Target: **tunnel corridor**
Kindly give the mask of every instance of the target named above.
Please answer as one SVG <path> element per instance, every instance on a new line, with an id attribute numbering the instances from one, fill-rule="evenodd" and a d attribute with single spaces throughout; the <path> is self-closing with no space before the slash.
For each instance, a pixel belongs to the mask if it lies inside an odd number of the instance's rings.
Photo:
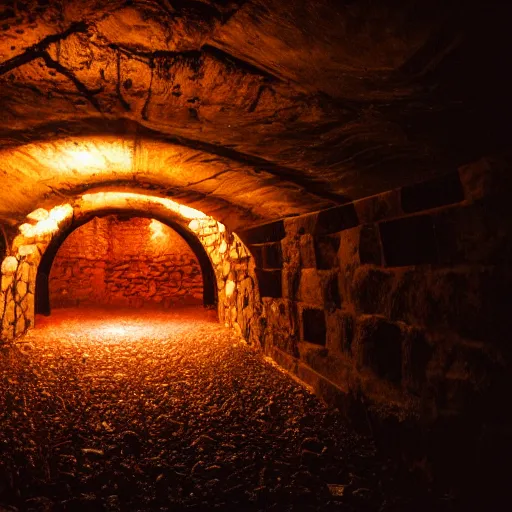
<path id="1" fill-rule="evenodd" d="M 512 454 L 512 423 L 507 406 L 512 390 L 510 315 L 512 308 L 512 151 L 512 77 L 504 63 L 510 61 L 512 5 L 506 2 L 442 0 L 290 0 L 4 0 L 0 10 L 0 511 L 305 510 L 356 512 L 505 510 L 510 508 L 507 470 Z"/>

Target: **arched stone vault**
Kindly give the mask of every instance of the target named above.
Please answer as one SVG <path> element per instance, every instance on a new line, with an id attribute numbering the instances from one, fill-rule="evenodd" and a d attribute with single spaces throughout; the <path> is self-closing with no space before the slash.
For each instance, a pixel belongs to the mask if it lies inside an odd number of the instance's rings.
<path id="1" fill-rule="evenodd" d="M 446 172 L 450 165 L 471 161 L 504 145 L 504 128 L 510 127 L 510 80 L 502 66 L 510 54 L 501 34 L 507 34 L 510 7 L 505 1 L 491 7 L 483 0 L 466 5 L 458 2 L 399 0 L 383 4 L 362 0 L 348 2 L 295 0 L 291 6 L 267 0 L 94 1 L 65 0 L 56 2 L 7 2 L 0 10 L 0 105 L 1 111 L 0 146 L 12 148 L 66 137 L 124 135 L 136 132 L 145 137 L 176 143 L 201 153 L 199 159 L 220 161 L 221 169 L 212 169 L 209 178 L 222 171 L 227 158 L 237 169 L 229 181 L 266 187 L 264 182 L 245 181 L 245 170 L 280 181 L 284 195 L 292 184 L 323 199 L 338 202 L 357 199 Z M 2 177 L 16 182 L 16 168 L 1 169 Z M 204 185 L 200 191 L 211 194 L 207 186 L 228 181 L 229 175 Z"/>
<path id="2" fill-rule="evenodd" d="M 162 196 L 173 197 L 185 204 L 194 205 L 235 229 L 257 222 L 298 214 L 333 205 L 332 201 L 312 194 L 305 188 L 292 183 L 279 183 L 271 173 L 221 157 L 180 145 L 136 137 L 97 137 L 68 138 L 32 144 L 0 151 L 3 175 L 16 177 L 6 181 L 0 192 L 0 216 L 14 222 L 29 213 L 36 204 L 50 207 L 89 189 L 118 190 L 137 189 Z"/>
<path id="3" fill-rule="evenodd" d="M 199 257 L 205 283 L 205 305 L 214 305 L 218 307 L 219 320 L 234 328 L 241 337 L 252 343 L 259 341 L 259 295 L 254 262 L 248 249 L 236 234 L 227 229 L 223 224 L 199 211 L 164 198 L 130 192 L 103 191 L 79 196 L 69 203 L 57 206 L 49 210 L 38 208 L 28 215 L 28 221 L 18 226 L 19 234 L 10 241 L 9 255 L 2 261 L 2 284 L 0 298 L 0 311 L 2 339 L 11 340 L 19 336 L 35 324 L 35 312 L 49 313 L 48 294 L 48 277 L 52 262 L 58 248 L 71 231 L 95 217 L 122 212 L 157 219 L 177 229 L 188 242 Z M 36 300 L 43 301 L 38 306 Z"/>
<path id="4" fill-rule="evenodd" d="M 177 220 L 161 212 L 146 209 L 128 208 L 118 209 L 106 206 L 103 210 L 98 210 L 83 212 L 78 216 L 74 216 L 72 223 L 56 232 L 42 256 L 38 267 L 35 291 L 35 313 L 47 315 L 51 313 L 50 294 L 50 275 L 53 264 L 61 246 L 72 233 L 95 218 L 119 214 L 145 218 L 154 219 L 168 226 L 184 239 L 197 259 L 201 272 L 203 292 L 203 306 L 209 308 L 216 308 L 218 304 L 218 285 L 216 275 L 209 256 L 197 235 L 188 228 L 188 223 L 184 223 L 182 219 Z M 219 236 L 219 244 L 221 241 Z"/>

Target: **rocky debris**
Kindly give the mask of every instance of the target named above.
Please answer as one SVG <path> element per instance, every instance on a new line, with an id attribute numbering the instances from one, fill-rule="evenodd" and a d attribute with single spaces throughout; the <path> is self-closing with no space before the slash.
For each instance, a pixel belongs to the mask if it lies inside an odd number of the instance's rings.
<path id="1" fill-rule="evenodd" d="M 33 345 L 31 351 L 22 351 L 19 344 L 0 353 L 0 510 L 74 511 L 236 510 L 298 510 L 345 511 L 444 510 L 425 493 L 413 501 L 394 466 L 377 459 L 371 440 L 352 433 L 336 413 L 328 412 L 316 398 L 236 338 L 228 329 L 207 319 L 202 309 L 162 312 L 126 313 L 116 316 L 93 310 L 58 310 L 22 340 Z M 130 327 L 129 334 L 116 334 L 109 328 L 120 323 Z"/>

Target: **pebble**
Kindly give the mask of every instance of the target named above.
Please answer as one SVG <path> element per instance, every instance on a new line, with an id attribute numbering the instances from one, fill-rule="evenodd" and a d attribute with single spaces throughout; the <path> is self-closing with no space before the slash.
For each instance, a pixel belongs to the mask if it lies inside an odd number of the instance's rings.
<path id="1" fill-rule="evenodd" d="M 358 435 L 304 388 L 246 344 L 239 342 L 238 336 L 210 318 L 200 308 L 160 312 L 138 311 L 120 313 L 89 310 L 57 310 L 22 340 L 22 350 L 15 347 L 0 351 L 0 510 L 30 510 L 30 504 L 40 503 L 61 511 L 102 510 L 114 512 L 125 510 L 145 512 L 164 510 L 321 510 L 378 510 L 381 503 L 400 503 L 400 510 L 418 510 L 415 502 L 406 507 L 393 464 L 383 466 L 370 439 Z M 329 492 L 327 483 L 348 481 L 352 478 L 357 499 L 345 504 L 345 493 Z M 116 333 L 115 325 L 122 325 L 124 334 Z"/>

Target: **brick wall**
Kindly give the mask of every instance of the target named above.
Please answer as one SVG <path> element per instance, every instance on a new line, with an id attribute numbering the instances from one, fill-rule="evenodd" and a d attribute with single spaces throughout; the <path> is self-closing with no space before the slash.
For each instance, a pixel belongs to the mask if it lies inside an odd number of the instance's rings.
<path id="1" fill-rule="evenodd" d="M 80 305 L 106 305 L 129 306 L 159 305 L 166 307 L 178 304 L 201 304 L 203 300 L 201 271 L 196 257 L 186 242 L 172 229 L 160 223 L 152 230 L 152 220 L 141 218 L 125 219 L 111 216 L 103 218 L 97 218 L 74 231 L 62 245 L 55 259 L 50 277 L 50 297 L 53 308 Z"/>
<path id="2" fill-rule="evenodd" d="M 398 451 L 413 464 L 419 464 L 423 472 L 452 477 L 451 473 L 467 476 L 460 468 L 476 467 L 475 452 L 484 453 L 499 437 L 497 431 L 510 439 L 511 430 L 505 425 L 503 408 L 511 383 L 508 318 L 512 309 L 512 215 L 509 197 L 511 189 L 509 161 L 483 160 L 445 176 L 313 214 L 291 218 L 239 233 L 255 257 L 262 304 L 262 346 L 274 359 L 314 388 L 327 402 L 343 410 L 353 421 L 371 429 L 384 449 Z M 477 443 L 487 443 L 485 450 Z"/>

